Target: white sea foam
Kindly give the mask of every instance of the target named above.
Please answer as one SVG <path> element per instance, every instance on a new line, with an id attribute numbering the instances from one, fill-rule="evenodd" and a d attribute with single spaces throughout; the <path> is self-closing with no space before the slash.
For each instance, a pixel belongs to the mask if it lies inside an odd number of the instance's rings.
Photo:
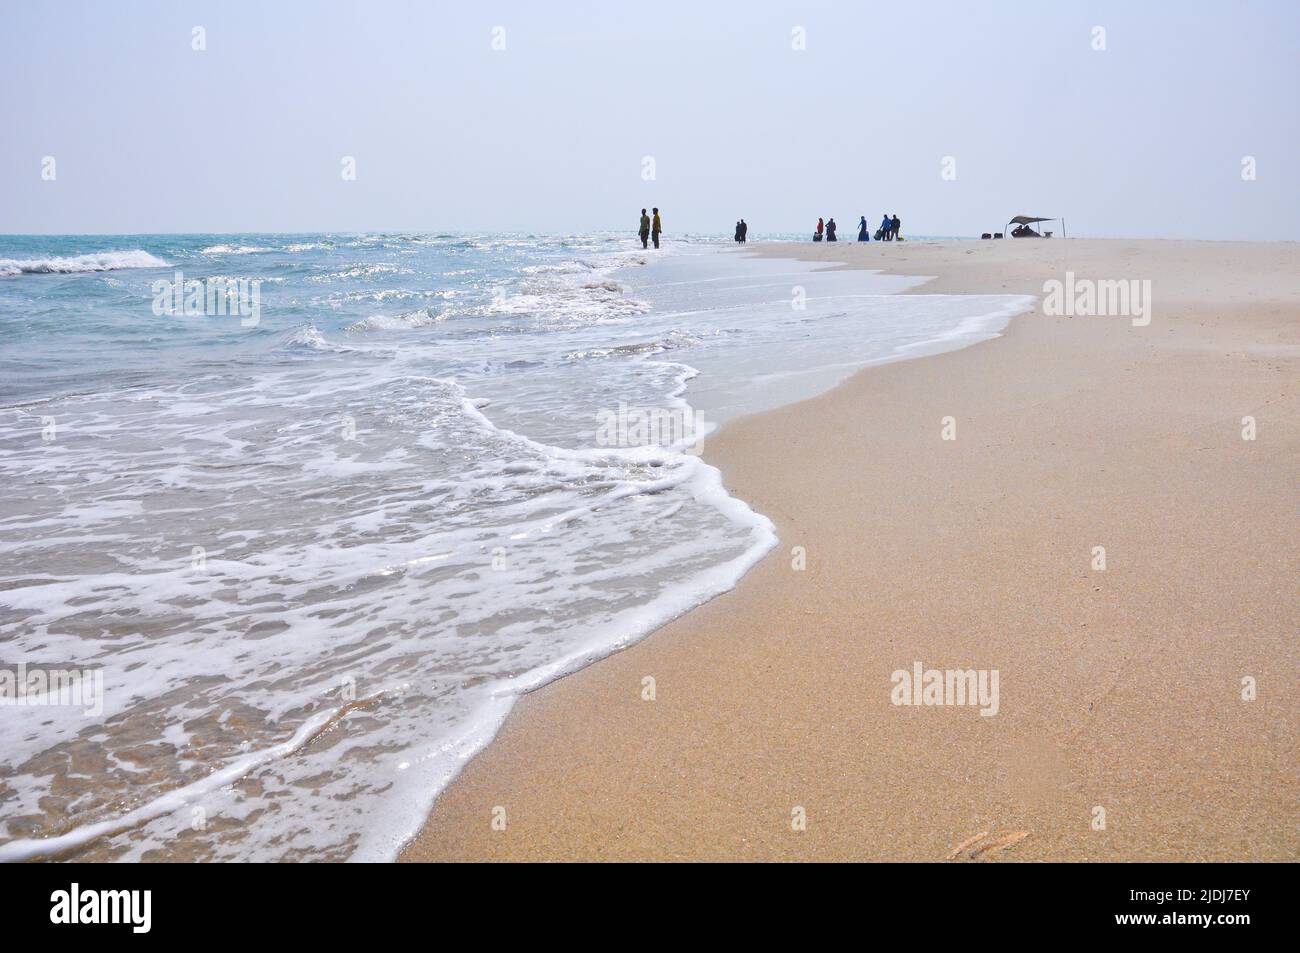
<path id="1" fill-rule="evenodd" d="M 60 486 L 74 479 L 90 501 L 111 491 L 126 498 L 83 513 L 61 506 L 59 525 L 44 528 L 37 552 L 14 536 L 39 578 L 0 593 L 0 607 L 22 620 L 15 649 L 69 657 L 77 651 L 76 617 L 91 611 L 100 626 L 135 619 L 104 660 L 106 709 L 103 728 L 19 710 L 10 761 L 76 747 L 87 730 L 114 764 L 137 742 L 110 729 L 145 698 L 186 700 L 167 721 L 195 726 L 177 738 L 189 764 L 182 786 L 142 785 L 136 769 L 100 779 L 101 790 L 122 789 L 137 806 L 123 816 L 101 816 L 58 838 L 12 842 L 1 856 L 18 858 L 110 841 L 133 857 L 169 841 L 191 806 L 224 818 L 263 812 L 263 820 L 236 840 L 209 845 L 217 856 L 282 857 L 276 842 L 297 824 L 297 810 L 275 821 L 292 793 L 320 828 L 293 841 L 320 856 L 390 856 L 430 796 L 493 731 L 519 692 L 609 651 L 729 584 L 772 542 L 769 523 L 726 495 L 715 470 L 695 458 L 657 447 L 565 449 L 497 427 L 458 385 L 434 379 L 391 379 L 384 367 L 347 383 L 318 376 L 266 378 L 228 407 L 217 391 L 204 400 L 169 392 L 139 393 L 134 414 L 157 449 L 142 457 L 120 412 L 84 401 L 71 443 L 117 434 L 113 453 L 50 471 Z M 151 552 L 158 541 L 113 546 L 112 566 L 68 576 L 39 570 L 97 523 L 111 533 L 141 523 L 135 493 L 163 499 L 165 485 L 187 502 L 163 536 L 181 541 L 179 563 Z M 274 456 L 248 456 L 248 441 L 286 409 L 303 421 L 281 434 Z M 326 398 L 338 409 L 361 408 L 355 445 L 338 439 L 335 421 L 312 419 Z M 233 540 L 211 539 L 207 527 L 235 516 L 259 531 Z M 48 795 L 38 776 L 14 779 L 20 806 Z M 174 616 L 183 604 L 185 623 L 167 639 L 141 621 Z M 231 791 L 230 782 L 256 769 L 264 798 Z M 676 400 L 688 369 L 664 366 L 667 399 Z M 193 571 L 187 542 L 208 539 L 203 571 Z M 340 676 L 355 679 L 357 706 L 336 700 Z M 337 742 L 320 749 L 303 745 L 326 722 Z M 477 461 L 469 471 L 450 471 L 436 462 L 450 454 Z M 385 812 L 372 803 L 390 785 L 404 795 Z M 365 633 L 408 628 L 419 642 Z M 134 669 L 135 654 L 148 651 L 147 675 Z M 222 673 L 219 691 L 200 687 L 212 673 Z M 240 728 L 223 716 L 221 710 L 240 710 Z M 349 454 L 375 452 L 362 464 Z M 319 796 L 301 790 L 306 777 Z"/>
<path id="2" fill-rule="evenodd" d="M 200 249 L 202 254 L 211 255 L 240 255 L 269 253 L 276 249 L 264 246 L 217 244 Z"/>
<path id="3" fill-rule="evenodd" d="M 427 326 L 442 320 L 446 317 L 432 309 L 422 309 L 393 315 L 375 314 L 347 326 L 346 330 L 350 332 L 380 331 L 387 330 L 407 330 Z"/>
<path id="4" fill-rule="evenodd" d="M 303 325 L 284 335 L 282 339 L 282 345 L 287 348 L 301 348 L 313 350 L 331 350 L 338 351 L 347 350 L 346 346 L 328 340 L 322 332 L 314 325 Z"/>
<path id="5" fill-rule="evenodd" d="M 126 813 L 107 820 L 78 827 L 62 835 L 36 840 L 22 839 L 0 844 L 0 863 L 22 862 L 42 857 L 54 856 L 85 845 L 99 838 L 130 829 L 160 816 L 178 811 L 199 801 L 202 797 L 237 781 L 259 766 L 297 751 L 327 728 L 335 716 L 336 712 L 321 712 L 304 722 L 288 742 L 236 759 L 224 767 L 184 787 L 170 791 Z"/>
<path id="6" fill-rule="evenodd" d="M 167 262 L 147 252 L 138 250 L 95 253 L 65 257 L 51 257 L 32 259 L 0 259 L 0 276 L 11 277 L 23 274 L 47 274 L 52 273 L 65 274 L 137 268 L 162 268 L 169 267 Z"/>

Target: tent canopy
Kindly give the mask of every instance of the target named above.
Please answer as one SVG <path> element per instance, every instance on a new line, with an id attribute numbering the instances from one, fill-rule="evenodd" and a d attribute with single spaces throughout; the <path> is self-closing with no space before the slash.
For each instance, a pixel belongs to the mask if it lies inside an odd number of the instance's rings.
<path id="1" fill-rule="evenodd" d="M 1056 220 L 1052 218 L 1034 217 L 1020 215 L 1011 219 L 1008 224 L 1025 225 L 1048 221 Z"/>

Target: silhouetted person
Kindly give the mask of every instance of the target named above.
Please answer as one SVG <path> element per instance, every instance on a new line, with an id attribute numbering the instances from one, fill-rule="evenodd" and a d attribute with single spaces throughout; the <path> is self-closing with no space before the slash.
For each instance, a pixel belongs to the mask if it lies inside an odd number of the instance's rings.
<path id="1" fill-rule="evenodd" d="M 891 224 L 891 240 L 897 240 L 899 236 L 899 232 L 901 227 L 901 221 L 897 215 L 895 214 L 892 219 Z"/>
<path id="2" fill-rule="evenodd" d="M 661 220 L 658 208 L 656 206 L 653 210 L 653 216 L 651 229 L 651 233 L 654 246 L 657 250 L 660 246 L 660 236 L 662 229 Z"/>
<path id="3" fill-rule="evenodd" d="M 738 243 L 742 240 L 741 235 L 741 224 L 739 220 L 738 220 L 735 226 L 734 237 L 734 241 Z"/>
<path id="4" fill-rule="evenodd" d="M 739 224 L 739 240 L 742 244 L 747 242 L 747 224 L 742 217 Z"/>
<path id="5" fill-rule="evenodd" d="M 644 207 L 641 212 L 639 232 L 639 236 L 642 242 L 643 248 L 648 247 L 648 241 L 650 233 L 651 221 Z"/>
<path id="6" fill-rule="evenodd" d="M 833 217 L 826 223 L 826 240 L 829 242 L 837 241 L 836 234 L 836 224 Z"/>
<path id="7" fill-rule="evenodd" d="M 859 231 L 857 240 L 860 242 L 866 242 L 870 240 L 870 237 L 868 233 L 868 226 L 864 215 L 860 220 Z"/>
<path id="8" fill-rule="evenodd" d="M 881 240 L 889 241 L 892 230 L 892 220 L 887 212 L 882 218 L 880 229 L 880 234 Z"/>

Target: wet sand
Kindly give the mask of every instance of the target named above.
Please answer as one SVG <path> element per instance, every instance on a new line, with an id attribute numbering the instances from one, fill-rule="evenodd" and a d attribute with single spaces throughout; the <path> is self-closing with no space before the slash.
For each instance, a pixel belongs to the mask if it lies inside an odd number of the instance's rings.
<path id="1" fill-rule="evenodd" d="M 1046 279 L 1150 279 L 1152 322 L 1136 328 L 1128 317 L 1049 317 L 1040 308 L 1014 319 L 1002 337 L 954 352 L 868 368 L 823 396 L 729 423 L 703 446 L 733 492 L 776 522 L 781 544 L 733 589 L 619 653 L 524 697 L 496 738 L 441 796 L 403 860 L 1295 860 L 1300 854 L 1296 679 L 1300 630 L 1300 399 L 1300 248 L 1299 244 L 1054 239 L 1039 241 L 751 245 L 748 252 L 937 277 L 912 293 L 1042 293 Z M 977 706 L 893 705 L 892 672 L 924 668 L 998 671 L 998 714 L 984 717 Z M 1254 440 L 1243 439 L 1243 417 L 1254 418 Z M 654 678 L 654 700 L 644 700 L 646 676 Z"/>

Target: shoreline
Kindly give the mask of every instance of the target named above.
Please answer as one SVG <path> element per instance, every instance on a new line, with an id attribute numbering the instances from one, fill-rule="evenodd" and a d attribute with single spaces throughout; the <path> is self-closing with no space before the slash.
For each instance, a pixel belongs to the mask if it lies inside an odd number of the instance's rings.
<path id="1" fill-rule="evenodd" d="M 1042 294 L 1042 282 L 1069 270 L 1102 278 L 1153 277 L 1156 305 L 1150 326 L 1133 328 L 1127 319 L 1044 317 L 1041 302 L 990 341 L 866 367 L 821 396 L 731 421 L 705 443 L 704 459 L 721 470 L 729 492 L 775 522 L 780 542 L 732 589 L 656 630 L 635 644 L 521 698 L 494 739 L 449 783 L 400 859 L 944 859 L 956 845 L 985 830 L 1009 843 L 969 853 L 1032 859 L 1287 859 L 1296 857 L 1295 708 L 1275 690 L 1295 668 L 1295 542 L 1286 536 L 1294 493 L 1285 478 L 1296 440 L 1297 258 L 1294 244 L 1055 239 L 1036 242 L 754 244 L 743 253 L 937 277 L 903 294 Z M 891 706 L 889 676 L 918 660 L 937 667 L 1001 671 L 999 715 Z M 1143 672 L 1163 661 L 1170 680 L 1162 706 L 1141 694 Z M 1261 418 L 1256 441 L 1229 441 L 1250 411 Z M 1104 538 L 1113 563 L 1103 572 L 1089 569 L 1091 546 Z M 1256 546 L 1271 559 L 1251 574 L 1217 564 L 1253 558 Z M 1178 754 L 1205 761 L 1204 738 L 1223 762 L 1180 770 Z M 1242 676 L 1258 678 L 1259 698 L 1244 704 L 1234 687 Z M 1234 642 L 1215 635 L 1246 619 L 1259 628 Z M 806 570 L 791 569 L 791 546 L 805 545 Z M 954 417 L 957 440 L 940 440 L 940 419 Z M 1106 829 L 1093 830 L 1095 808 L 1110 804 Z M 655 678 L 656 700 L 641 700 L 645 675 Z M 791 830 L 794 810 L 803 809 L 807 829 Z M 505 808 L 506 830 L 492 826 L 495 807 Z M 1203 473 L 1207 449 L 1218 467 Z"/>

